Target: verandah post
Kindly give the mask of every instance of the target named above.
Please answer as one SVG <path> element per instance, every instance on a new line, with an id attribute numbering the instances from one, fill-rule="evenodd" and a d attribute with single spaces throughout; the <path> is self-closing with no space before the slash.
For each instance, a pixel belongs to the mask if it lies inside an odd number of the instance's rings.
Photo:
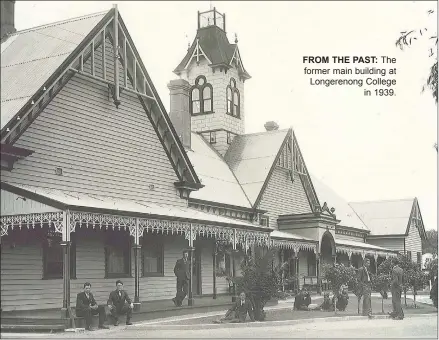
<path id="1" fill-rule="evenodd" d="M 63 250 L 63 305 L 61 311 L 61 318 L 69 318 L 70 298 L 70 214 L 68 209 L 63 212 L 62 229 L 62 241 L 60 244 Z"/>
<path id="2" fill-rule="evenodd" d="M 321 285 L 320 268 L 320 254 L 318 253 L 316 253 L 316 262 L 317 280 L 317 293 L 320 294 L 321 294 Z"/>
<path id="3" fill-rule="evenodd" d="M 193 261 L 194 253 L 193 242 L 194 238 L 193 231 L 193 226 L 191 222 L 190 224 L 189 243 L 189 247 L 190 263 L 189 261 L 190 269 L 190 273 L 188 289 L 188 306 L 193 306 L 193 294 L 192 290 L 193 278 Z"/>
<path id="4" fill-rule="evenodd" d="M 217 255 L 217 242 L 218 241 L 214 240 L 213 260 L 213 299 L 216 299 L 217 297 L 216 277 Z"/>
<path id="5" fill-rule="evenodd" d="M 141 248 L 140 241 L 139 226 L 139 222 L 138 218 L 135 219 L 134 242 L 133 248 L 134 252 L 134 263 L 135 275 L 134 280 L 135 278 L 134 297 L 134 311 L 139 311 L 141 303 L 140 302 L 140 256 Z"/>

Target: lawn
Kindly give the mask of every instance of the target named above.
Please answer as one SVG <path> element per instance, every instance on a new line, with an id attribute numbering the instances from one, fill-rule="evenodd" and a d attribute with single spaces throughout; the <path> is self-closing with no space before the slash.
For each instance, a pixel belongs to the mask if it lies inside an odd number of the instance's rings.
<path id="1" fill-rule="evenodd" d="M 346 311 L 338 312 L 336 316 L 334 312 L 314 311 L 294 311 L 292 303 L 282 303 L 282 306 L 289 306 L 292 308 L 275 309 L 266 311 L 266 321 L 272 321 L 293 320 L 315 318 L 322 318 L 338 316 L 351 316 L 358 315 L 357 310 L 358 306 L 356 297 L 350 297 Z M 430 305 L 420 303 L 416 303 L 418 308 L 413 308 L 413 300 L 407 299 L 407 307 L 404 306 L 404 298 L 402 298 L 402 303 L 405 315 L 414 314 L 437 313 L 437 309 Z M 172 324 L 209 324 L 220 318 L 217 316 L 206 317 L 172 322 Z M 372 311 L 374 315 L 383 315 L 382 311 L 381 298 L 372 297 Z M 384 314 L 386 314 L 392 310 L 391 298 L 386 300 L 384 300 Z M 320 305 L 324 298 L 320 298 L 312 302 Z M 360 304 L 360 314 L 361 312 L 361 306 Z"/>

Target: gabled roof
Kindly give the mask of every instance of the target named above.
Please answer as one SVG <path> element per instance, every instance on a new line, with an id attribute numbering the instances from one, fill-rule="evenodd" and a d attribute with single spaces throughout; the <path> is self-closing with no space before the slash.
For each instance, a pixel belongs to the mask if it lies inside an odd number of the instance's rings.
<path id="1" fill-rule="evenodd" d="M 211 146 L 202 136 L 196 133 L 192 133 L 191 140 L 191 150 L 187 151 L 188 156 L 204 187 L 191 194 L 191 198 L 214 202 L 248 208 L 252 208 L 249 201 L 235 176 L 223 158 Z"/>
<path id="2" fill-rule="evenodd" d="M 242 135 L 234 137 L 233 141 L 228 150 L 224 158 L 238 180 L 253 207 L 254 206 L 263 188 L 265 183 L 268 179 L 270 171 L 274 165 L 276 158 L 280 151 L 286 139 L 291 133 L 291 129 L 285 129 L 258 133 Z"/>
<path id="3" fill-rule="evenodd" d="M 123 21 L 119 14 L 116 5 L 110 11 L 51 24 L 15 33 L 1 44 L 2 54 L 2 71 L 1 142 L 12 145 L 29 126 L 59 91 L 76 72 L 107 84 L 113 93 L 115 105 L 120 92 L 115 91 L 116 81 L 94 74 L 92 70 L 85 70 L 82 66 L 88 59 L 93 58 L 92 47 L 97 48 L 109 39 L 112 45 L 118 34 L 119 44 L 122 40 L 128 48 L 128 54 L 125 48 L 119 49 L 118 61 L 127 66 L 122 68 L 124 73 L 117 84 L 119 90 L 132 91 L 137 95 L 166 152 L 179 180 L 176 184 L 179 188 L 191 190 L 199 188 L 201 185 L 178 136 L 163 105 Z M 136 89 L 129 88 L 122 79 L 136 80 Z M 137 78 L 132 75 L 133 64 L 136 64 Z M 104 32 L 107 39 L 101 39 Z M 6 78 L 3 71 L 7 72 Z"/>
<path id="4" fill-rule="evenodd" d="M 93 14 L 20 31 L 12 34 L 1 44 L 1 130 L 28 101 L 44 84 L 55 71 L 78 46 L 96 25 L 100 22 L 107 12 Z"/>
<path id="5" fill-rule="evenodd" d="M 186 68 L 186 66 L 190 60 L 197 46 L 197 40 L 203 51 L 211 62 L 211 66 L 221 65 L 228 67 L 232 59 L 237 48 L 237 44 L 233 44 L 229 43 L 226 33 L 223 30 L 216 26 L 209 26 L 198 29 L 196 36 L 186 55 L 174 71 L 177 75 Z M 242 70 L 244 77 L 249 78 L 251 77 L 244 69 Z"/>
<path id="6" fill-rule="evenodd" d="M 368 231 L 367 227 L 347 202 L 335 192 L 321 181 L 315 176 L 311 174 L 312 183 L 317 194 L 320 204 L 324 205 L 325 201 L 329 208 L 335 207 L 334 213 L 336 217 L 340 221 L 339 225 L 359 229 L 364 231 Z"/>
<path id="7" fill-rule="evenodd" d="M 414 201 L 414 197 L 408 199 L 375 201 L 363 202 L 349 202 L 350 205 L 365 224 L 371 232 L 371 236 L 378 235 L 406 235 L 408 230 L 408 225 Z"/>

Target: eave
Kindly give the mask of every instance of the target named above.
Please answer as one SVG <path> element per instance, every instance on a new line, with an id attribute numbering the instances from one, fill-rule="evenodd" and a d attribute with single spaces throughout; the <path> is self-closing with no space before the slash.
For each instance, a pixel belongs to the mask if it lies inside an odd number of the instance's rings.
<path id="1" fill-rule="evenodd" d="M 370 239 L 390 238 L 404 238 L 408 235 L 404 234 L 390 234 L 386 235 L 368 235 L 367 238 Z"/>
<path id="2" fill-rule="evenodd" d="M 360 233 L 370 234 L 370 230 L 365 230 L 352 227 L 340 225 L 337 225 L 336 228 L 337 229 L 341 230 L 352 231 Z"/>
<path id="3" fill-rule="evenodd" d="M 1 170 L 5 170 L 10 171 L 13 169 L 13 165 L 18 161 L 23 159 L 32 154 L 34 151 L 23 148 L 16 147 L 11 145 L 1 143 L 0 146 Z"/>
<path id="4" fill-rule="evenodd" d="M 203 205 L 207 205 L 212 207 L 223 208 L 227 209 L 236 210 L 252 213 L 264 214 L 268 211 L 265 210 L 250 208 L 232 205 L 221 203 L 217 203 L 217 202 L 198 199 L 193 198 L 189 198 L 189 202 L 191 203 Z"/>
<path id="5" fill-rule="evenodd" d="M 294 224 L 299 223 L 329 223 L 334 225 L 339 223 L 340 221 L 333 217 L 316 212 L 314 213 L 297 214 L 285 215 L 280 215 L 277 221 L 279 225 L 294 223 Z"/>

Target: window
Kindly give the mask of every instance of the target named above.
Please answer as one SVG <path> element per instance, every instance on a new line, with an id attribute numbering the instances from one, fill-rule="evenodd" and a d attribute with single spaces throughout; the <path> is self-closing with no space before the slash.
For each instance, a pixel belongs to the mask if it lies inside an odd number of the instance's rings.
<path id="1" fill-rule="evenodd" d="M 230 83 L 227 87 L 227 114 L 231 115 L 237 118 L 240 118 L 240 95 L 239 91 L 236 87 L 236 82 L 234 78 L 231 78 Z"/>
<path id="2" fill-rule="evenodd" d="M 205 76 L 198 76 L 195 81 L 195 85 L 191 88 L 190 93 L 190 111 L 192 115 L 198 115 L 210 113 L 213 113 L 213 89 L 211 84 L 207 83 Z"/>
<path id="3" fill-rule="evenodd" d="M 106 277 L 130 277 L 130 239 L 128 234 L 124 232 L 120 231 L 112 231 L 108 230 L 107 233 L 105 251 L 105 261 Z"/>
<path id="4" fill-rule="evenodd" d="M 164 276 L 164 244 L 163 235 L 155 234 L 147 234 L 143 236 L 142 249 L 142 276 Z"/>
<path id="5" fill-rule="evenodd" d="M 211 144 L 215 144 L 216 142 L 216 133 L 217 132 L 213 131 L 211 133 L 210 131 L 210 136 L 209 140 Z"/>
<path id="6" fill-rule="evenodd" d="M 233 140 L 232 135 L 230 132 L 227 132 L 227 144 L 231 144 Z"/>
<path id="7" fill-rule="evenodd" d="M 44 238 L 43 247 L 43 279 L 56 279 L 63 278 L 63 254 L 64 249 L 61 245 L 62 239 L 60 235 L 49 230 Z M 76 244 L 75 237 L 76 233 L 72 233 L 71 236 L 70 259 L 70 274 L 71 278 L 76 278 Z"/>
<path id="8" fill-rule="evenodd" d="M 269 218 L 267 217 L 261 217 L 260 220 L 260 225 L 262 226 L 269 227 Z"/>
<path id="9" fill-rule="evenodd" d="M 216 269 L 215 267 L 216 276 L 230 276 L 231 274 L 231 261 L 230 250 L 231 252 L 230 246 L 223 245 L 219 245 L 216 260 Z"/>
<path id="10" fill-rule="evenodd" d="M 314 252 L 311 252 L 309 253 L 308 254 L 307 260 L 308 264 L 308 276 L 317 276 L 316 269 L 316 257 Z"/>

